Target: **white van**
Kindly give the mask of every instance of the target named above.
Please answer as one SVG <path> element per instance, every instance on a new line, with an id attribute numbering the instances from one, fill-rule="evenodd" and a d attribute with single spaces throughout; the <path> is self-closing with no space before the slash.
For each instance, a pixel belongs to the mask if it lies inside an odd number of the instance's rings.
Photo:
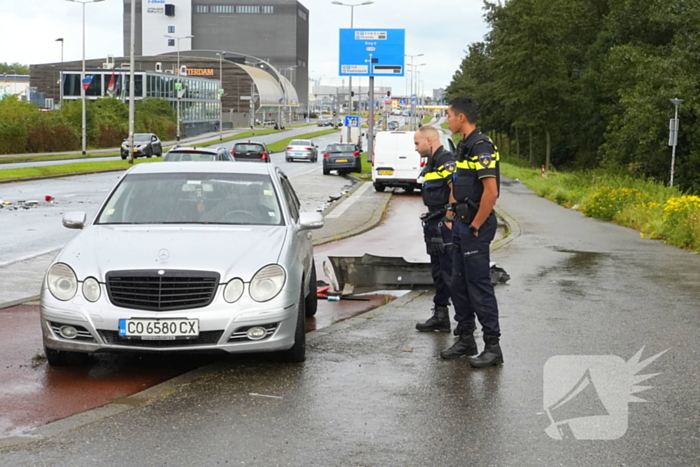
<path id="1" fill-rule="evenodd" d="M 415 150 L 414 137 L 415 131 L 384 131 L 376 134 L 374 145 L 374 154 L 372 168 L 372 178 L 375 190 L 381 193 L 387 187 L 400 187 L 408 191 L 420 188 L 419 177 L 425 162 Z M 454 152 L 455 146 L 451 138 L 441 132 L 441 143 L 445 149 Z"/>

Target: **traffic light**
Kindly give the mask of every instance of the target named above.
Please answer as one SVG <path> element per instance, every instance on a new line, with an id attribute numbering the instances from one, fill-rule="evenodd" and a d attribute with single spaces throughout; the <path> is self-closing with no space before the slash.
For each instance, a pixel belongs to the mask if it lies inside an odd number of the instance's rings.
<path id="1" fill-rule="evenodd" d="M 351 97 L 354 97 L 354 91 L 351 91 Z"/>
<path id="2" fill-rule="evenodd" d="M 387 92 L 386 96 L 390 98 L 391 96 L 391 91 L 387 91 Z"/>

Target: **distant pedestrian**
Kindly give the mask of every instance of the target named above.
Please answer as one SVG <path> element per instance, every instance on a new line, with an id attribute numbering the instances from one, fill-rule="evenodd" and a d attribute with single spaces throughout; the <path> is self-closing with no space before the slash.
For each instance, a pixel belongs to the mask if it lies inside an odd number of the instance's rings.
<path id="1" fill-rule="evenodd" d="M 452 197 L 452 177 L 456 169 L 454 154 L 443 147 L 440 141 L 440 135 L 434 126 L 422 126 L 414 135 L 415 150 L 427 160 L 423 174 L 422 195 L 423 201 L 428 210 L 422 217 L 423 230 L 427 253 L 430 255 L 431 273 L 436 291 L 434 299 L 433 315 L 426 322 L 416 324 L 416 330 L 423 332 L 450 332 L 451 328 L 448 306 L 450 302 L 450 285 L 452 273 L 452 213 L 445 210 Z"/>
<path id="2" fill-rule="evenodd" d="M 484 367 L 503 364 L 503 357 L 500 345 L 500 330 L 496 297 L 490 279 L 490 244 L 496 233 L 497 223 L 494 207 L 499 194 L 499 155 L 492 141 L 476 128 L 477 110 L 475 102 L 468 97 L 459 97 L 450 101 L 448 112 L 448 124 L 451 131 L 463 135 L 457 150 L 457 167 L 453 182 L 454 208 L 456 219 L 453 229 L 454 266 L 451 287 L 451 294 L 455 308 L 455 318 L 458 324 L 456 331 L 458 338 L 454 345 L 441 353 L 442 358 L 450 359 L 468 356 L 472 367 Z M 485 349 L 476 357 L 478 350 L 473 334 L 476 327 L 475 317 L 482 326 Z"/>

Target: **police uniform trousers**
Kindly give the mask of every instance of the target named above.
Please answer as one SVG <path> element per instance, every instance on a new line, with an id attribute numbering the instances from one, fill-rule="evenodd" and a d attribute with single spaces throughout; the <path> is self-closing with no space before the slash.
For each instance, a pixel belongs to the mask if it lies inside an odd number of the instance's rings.
<path id="1" fill-rule="evenodd" d="M 435 306 L 444 307 L 448 307 L 451 295 L 450 288 L 453 266 L 452 231 L 443 223 L 441 219 L 435 219 L 423 224 L 423 230 L 426 243 L 431 238 L 439 231 L 445 244 L 445 252 L 441 255 L 430 255 L 431 273 L 436 292 L 433 300 Z"/>
<path id="2" fill-rule="evenodd" d="M 453 267 L 451 288 L 451 295 L 455 309 L 455 319 L 458 324 L 457 329 L 467 332 L 471 332 L 476 329 L 475 316 L 479 319 L 485 336 L 500 336 L 500 330 L 498 318 L 498 308 L 493 286 L 490 280 L 490 243 L 494 239 L 497 227 L 496 214 L 492 212 L 485 223 L 480 228 L 478 236 L 470 232 L 469 226 L 456 219 L 452 230 L 453 252 Z"/>

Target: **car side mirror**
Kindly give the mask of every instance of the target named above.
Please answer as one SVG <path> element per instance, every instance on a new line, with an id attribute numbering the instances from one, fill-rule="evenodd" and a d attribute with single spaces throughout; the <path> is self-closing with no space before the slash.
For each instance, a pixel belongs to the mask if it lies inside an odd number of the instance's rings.
<path id="1" fill-rule="evenodd" d="M 63 215 L 62 222 L 63 226 L 70 229 L 83 229 L 85 225 L 86 221 L 86 212 L 68 212 Z"/>
<path id="2" fill-rule="evenodd" d="M 301 212 L 299 221 L 301 230 L 314 230 L 322 228 L 324 225 L 324 219 L 322 214 L 317 212 Z"/>

